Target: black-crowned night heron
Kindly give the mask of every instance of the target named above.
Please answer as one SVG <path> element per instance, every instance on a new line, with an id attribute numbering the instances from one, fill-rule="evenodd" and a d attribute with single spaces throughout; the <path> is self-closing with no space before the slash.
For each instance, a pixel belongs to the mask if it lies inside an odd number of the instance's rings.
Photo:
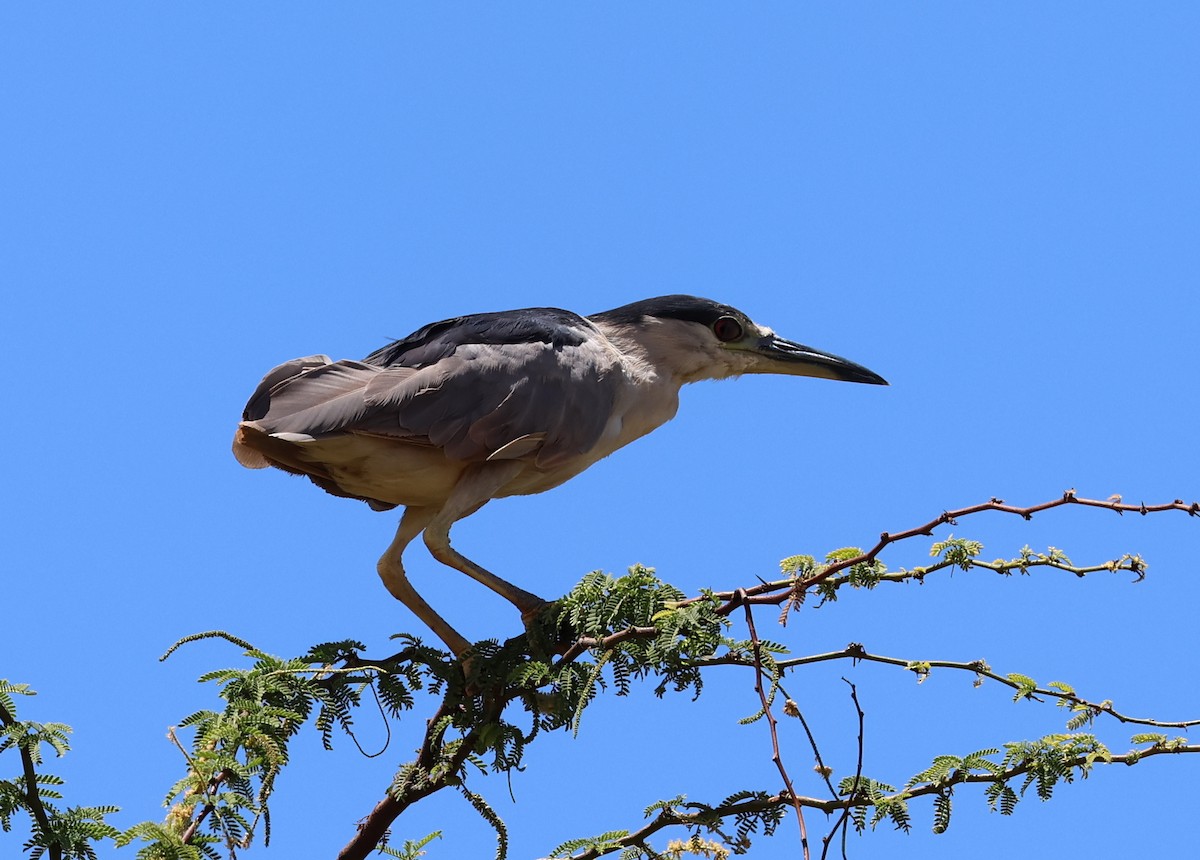
<path id="1" fill-rule="evenodd" d="M 732 307 L 696 297 L 677 295 L 649 299 L 586 317 L 561 309 L 537 308 L 465 316 L 431 324 L 357 361 L 311 356 L 281 364 L 266 375 L 247 404 L 232 447 L 239 462 L 249 468 L 275 467 L 304 476 L 329 493 L 362 500 L 378 511 L 405 506 L 395 538 L 377 565 L 386 588 L 432 629 L 457 656 L 470 646 L 411 586 L 402 565 L 403 549 L 420 533 L 433 557 L 481 582 L 514 604 L 527 621 L 545 602 L 485 570 L 450 547 L 449 529 L 496 497 L 540 493 L 562 484 L 608 455 L 667 422 L 677 413 L 679 389 L 686 383 L 750 373 L 786 374 L 883 385 L 882 377 L 853 362 L 779 337 Z"/>

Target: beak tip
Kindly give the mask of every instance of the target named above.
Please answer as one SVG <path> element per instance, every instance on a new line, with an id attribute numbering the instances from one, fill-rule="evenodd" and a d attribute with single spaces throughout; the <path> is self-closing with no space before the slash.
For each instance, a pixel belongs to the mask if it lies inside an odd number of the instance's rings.
<path id="1" fill-rule="evenodd" d="M 878 374 L 866 368 L 859 365 L 854 365 L 851 367 L 847 367 L 841 378 L 845 381 L 864 384 L 888 386 L 889 382 Z"/>

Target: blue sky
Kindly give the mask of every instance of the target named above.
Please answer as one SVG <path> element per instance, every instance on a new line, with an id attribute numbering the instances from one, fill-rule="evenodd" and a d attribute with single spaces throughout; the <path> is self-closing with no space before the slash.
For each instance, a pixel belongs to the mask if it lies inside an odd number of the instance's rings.
<path id="1" fill-rule="evenodd" d="M 0 10 L 0 268 L 7 298 L 0 331 L 7 352 L 5 574 L 10 600 L 0 632 L 0 675 L 39 689 L 23 716 L 74 725 L 74 751 L 60 763 L 70 803 L 119 803 L 118 825 L 159 817 L 161 796 L 184 769 L 165 729 L 215 700 L 195 676 L 239 661 L 233 648 L 202 642 L 160 665 L 155 658 L 179 636 L 220 627 L 281 655 L 351 636 L 383 654 L 389 634 L 416 628 L 373 573 L 396 521 L 284 475 L 243 471 L 228 452 L 240 406 L 265 370 L 296 355 L 360 356 L 424 323 L 463 313 L 546 304 L 590 313 L 649 296 L 685 291 L 736 305 L 784 335 L 855 359 L 889 378 L 890 389 L 767 376 L 690 388 L 676 421 L 546 496 L 498 501 L 455 529 L 456 545 L 479 562 L 547 597 L 566 592 L 586 571 L 647 563 L 685 591 L 753 584 L 787 555 L 859 545 L 993 495 L 1030 505 L 1074 487 L 1083 495 L 1150 502 L 1199 498 L 1195 350 L 1200 274 L 1200 10 L 1191 3 L 923 4 L 124 4 L 118 7 L 36 3 Z M 1135 715 L 1196 719 L 1196 521 L 1175 513 L 1144 518 L 1071 508 L 1024 522 L 990 513 L 951 530 L 984 541 L 988 558 L 1056 545 L 1084 564 L 1137 550 L 1152 564 L 1147 582 L 1042 572 L 1021 580 L 973 573 L 855 595 L 767 632 L 803 655 L 858 643 L 904 659 L 988 660 L 997 670 L 1064 682 Z M 513 858 L 537 858 L 566 838 L 639 825 L 643 806 L 680 792 L 712 802 L 739 788 L 777 789 L 765 726 L 735 724 L 756 708 L 751 677 L 728 670 L 700 701 L 607 696 L 589 712 L 579 737 L 546 738 L 530 749 L 527 773 L 475 783 L 512 827 Z M 1014 846 L 1068 845 L 1081 854 L 1177 855 L 1193 847 L 1195 761 L 1158 759 L 1061 787 L 1050 805 L 1028 799 L 1011 819 L 988 813 L 980 792 L 960 790 L 950 833 L 931 836 L 929 804 L 914 803 L 915 834 L 852 838 L 853 856 L 1010 857 Z M 854 681 L 867 714 L 867 773 L 901 783 L 933 758 L 1062 730 L 1062 713 L 943 672 L 919 687 L 901 670 L 828 664 L 789 681 L 839 775 L 854 769 L 854 715 L 840 674 Z M 415 722 L 376 760 L 302 736 L 275 801 L 272 846 L 248 856 L 332 857 L 418 740 Z M 408 563 L 419 588 L 474 637 L 513 635 L 513 612 L 414 548 Z M 492 835 L 459 797 L 443 796 L 396 824 L 398 839 L 445 829 L 430 857 L 490 856 Z M 784 750 L 801 792 L 818 793 L 801 735 L 787 735 Z M 795 857 L 793 822 L 752 856 Z M 892 567 L 922 563 L 929 540 L 888 554 Z M 1104 740 L 1127 749 L 1130 727 L 1100 724 Z M 23 836 L 0 833 L 0 853 L 14 854 Z M 365 744 L 383 733 L 363 715 Z"/>

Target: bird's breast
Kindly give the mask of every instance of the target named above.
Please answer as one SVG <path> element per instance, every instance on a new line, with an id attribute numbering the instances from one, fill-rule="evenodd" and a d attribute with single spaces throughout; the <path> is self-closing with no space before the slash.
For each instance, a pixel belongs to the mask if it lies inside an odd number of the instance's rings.
<path id="1" fill-rule="evenodd" d="M 523 495 L 540 493 L 560 485 L 621 448 L 649 433 L 674 417 L 677 411 L 679 386 L 666 381 L 631 383 L 623 387 L 614 402 L 611 414 L 597 442 L 589 449 L 551 469 L 528 468 L 502 489 L 498 496 Z"/>

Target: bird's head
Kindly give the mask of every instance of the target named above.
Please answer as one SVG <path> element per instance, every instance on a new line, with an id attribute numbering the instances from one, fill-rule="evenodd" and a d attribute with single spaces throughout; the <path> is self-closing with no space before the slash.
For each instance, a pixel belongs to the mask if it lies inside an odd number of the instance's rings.
<path id="1" fill-rule="evenodd" d="M 750 373 L 764 373 L 805 376 L 878 385 L 888 384 L 881 376 L 852 361 L 778 336 L 769 328 L 756 324 L 744 313 L 735 308 L 706 299 L 684 295 L 672 295 L 640 301 L 589 317 L 610 338 L 628 348 L 638 348 L 659 371 L 669 372 L 683 382 L 724 378 Z"/>

